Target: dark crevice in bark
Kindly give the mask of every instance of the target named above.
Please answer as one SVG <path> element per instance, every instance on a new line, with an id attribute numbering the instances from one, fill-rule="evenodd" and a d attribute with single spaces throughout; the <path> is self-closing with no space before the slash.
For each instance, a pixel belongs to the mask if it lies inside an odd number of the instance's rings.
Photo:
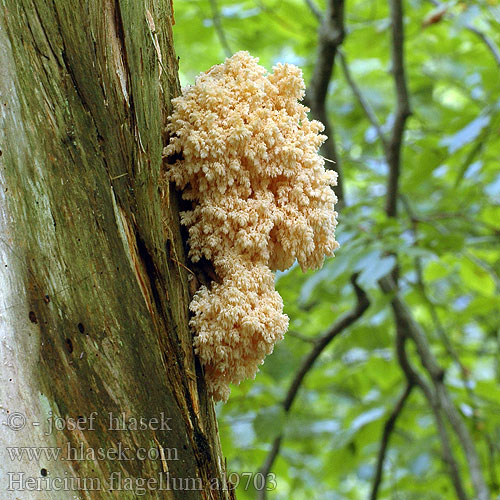
<path id="1" fill-rule="evenodd" d="M 155 262 L 148 250 L 146 245 L 138 231 L 135 235 L 139 255 L 144 265 L 147 275 L 148 275 L 150 288 L 153 296 L 157 311 L 161 312 L 163 316 L 164 312 L 165 314 L 163 304 L 157 284 L 161 275 L 156 267 Z"/>
<path id="2" fill-rule="evenodd" d="M 68 60 L 65 47 L 61 52 L 62 60 L 63 58 L 65 68 L 72 81 L 74 88 L 80 100 L 82 105 L 87 112 L 92 116 L 91 110 L 80 88 L 78 81 L 70 64 Z"/>

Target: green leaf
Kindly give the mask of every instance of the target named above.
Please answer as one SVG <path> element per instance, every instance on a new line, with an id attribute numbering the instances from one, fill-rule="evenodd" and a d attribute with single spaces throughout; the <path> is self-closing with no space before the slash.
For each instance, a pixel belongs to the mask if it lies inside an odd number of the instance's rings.
<path id="1" fill-rule="evenodd" d="M 460 267 L 460 275 L 466 286 L 476 291 L 485 296 L 493 297 L 495 291 L 495 282 L 491 275 L 484 269 L 475 263 L 468 260 L 462 260 Z"/>

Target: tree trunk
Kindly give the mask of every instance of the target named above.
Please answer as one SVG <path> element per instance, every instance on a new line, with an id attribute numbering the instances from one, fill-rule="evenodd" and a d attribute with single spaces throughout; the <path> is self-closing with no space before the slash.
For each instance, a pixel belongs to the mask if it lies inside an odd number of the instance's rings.
<path id="1" fill-rule="evenodd" d="M 170 98 L 178 92 L 177 63 L 172 44 L 172 8 L 167 0 L 126 1 L 122 0 L 0 0 L 0 422 L 0 465 L 1 499 L 134 499 L 141 495 L 141 483 L 147 498 L 228 499 L 213 404 L 207 399 L 193 353 L 188 323 L 189 288 L 179 225 L 176 194 L 171 190 L 162 204 L 159 180 Z M 135 418 L 143 425 L 134 431 Z M 11 447 L 35 447 L 25 451 Z"/>

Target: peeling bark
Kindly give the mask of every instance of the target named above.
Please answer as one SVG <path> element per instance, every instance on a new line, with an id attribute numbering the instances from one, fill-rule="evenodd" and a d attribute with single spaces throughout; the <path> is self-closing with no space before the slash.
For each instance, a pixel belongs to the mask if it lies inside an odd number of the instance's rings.
<path id="1" fill-rule="evenodd" d="M 199 368 L 194 357 L 188 319 L 189 290 L 175 192 L 167 193 L 168 202 L 162 204 L 159 183 L 162 147 L 166 140 L 165 120 L 169 112 L 170 98 L 178 93 L 177 62 L 172 45 L 171 5 L 163 0 L 131 1 L 0 0 L 0 365 L 0 490 L 2 499 L 136 499 L 136 490 L 109 491 L 111 474 L 122 473 L 116 485 L 123 486 L 126 478 L 169 479 L 170 491 L 146 486 L 146 498 L 223 499 L 232 497 L 224 488 L 224 468 L 212 401 L 207 400 Z M 139 447 L 152 452 L 156 459 L 50 460 L 43 453 L 39 459 L 12 460 L 7 446 L 57 447 L 89 450 L 129 448 L 132 458 Z M 109 413 L 150 422 L 146 430 L 110 430 Z M 78 421 L 82 430 L 55 430 L 48 436 L 48 419 L 57 417 Z M 21 481 L 38 479 L 43 491 L 7 490 Z M 80 478 L 78 491 L 56 489 L 54 479 Z M 162 413 L 169 424 L 161 430 L 152 430 Z M 191 482 L 173 484 L 173 478 L 188 478 Z M 20 424 L 25 416 L 25 427 L 16 431 L 10 428 Z"/>

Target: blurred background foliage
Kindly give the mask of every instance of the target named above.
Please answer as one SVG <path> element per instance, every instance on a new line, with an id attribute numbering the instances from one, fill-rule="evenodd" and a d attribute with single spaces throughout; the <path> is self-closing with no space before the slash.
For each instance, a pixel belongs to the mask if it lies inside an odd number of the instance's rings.
<path id="1" fill-rule="evenodd" d="M 303 274 L 298 267 L 277 276 L 277 284 L 290 319 L 289 333 L 266 361 L 256 379 L 233 388 L 229 403 L 218 408 L 220 432 L 229 472 L 256 472 L 261 468 L 277 435 L 283 434 L 280 451 L 270 470 L 276 475 L 276 489 L 267 493 L 268 499 L 370 499 L 383 429 L 407 383 L 395 353 L 395 328 L 389 297 L 381 292 L 377 281 L 395 265 L 391 252 L 399 255 L 401 295 L 424 330 L 435 356 L 446 371 L 445 384 L 474 441 L 491 498 L 500 498 L 500 167 L 500 63 L 493 52 L 500 44 L 500 7 L 498 0 L 452 1 L 443 6 L 427 0 L 405 0 L 406 68 L 412 112 L 404 135 L 398 218 L 387 218 L 384 208 L 388 168 L 377 133 L 351 90 L 338 59 L 330 85 L 327 106 L 344 175 L 346 206 L 342 207 L 337 234 L 341 246 L 335 258 L 328 260 L 321 270 Z M 279 61 L 301 66 L 307 85 L 316 58 L 318 21 L 306 0 L 176 0 L 174 35 L 183 85 L 192 83 L 197 74 L 222 61 L 229 51 L 247 50 L 269 69 Z M 421 391 L 413 390 L 399 415 L 389 441 L 378 499 L 457 499 L 445 462 L 432 411 Z M 346 3 L 345 20 L 346 35 L 342 48 L 352 77 L 377 116 L 384 130 L 389 130 L 394 120 L 395 93 L 390 67 L 390 19 L 387 1 L 353 0 Z M 360 272 L 358 281 L 370 298 L 370 307 L 360 319 L 332 341 L 306 376 L 289 413 L 281 405 L 304 356 L 314 347 L 314 340 L 356 304 L 350 277 L 353 272 Z M 467 464 L 456 436 L 450 431 L 451 443 L 467 493 L 474 499 Z M 236 496 L 242 500 L 256 498 L 259 493 L 243 477 Z M 408 354 L 420 368 L 413 348 Z M 316 2 L 317 9 L 325 9 L 324 2 Z"/>

